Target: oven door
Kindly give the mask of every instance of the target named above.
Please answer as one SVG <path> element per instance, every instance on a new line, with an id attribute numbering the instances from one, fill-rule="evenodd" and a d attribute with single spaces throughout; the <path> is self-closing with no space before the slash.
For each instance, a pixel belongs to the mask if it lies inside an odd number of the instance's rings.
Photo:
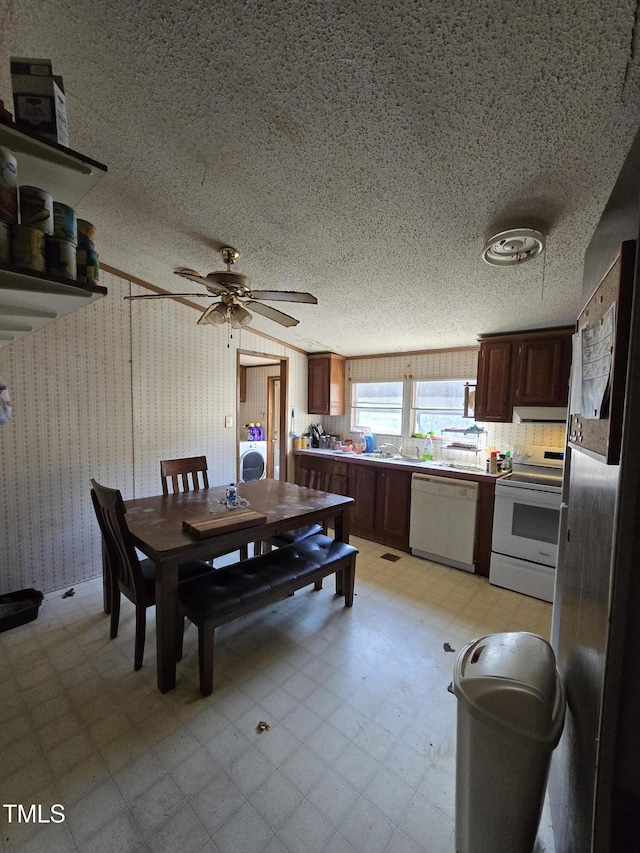
<path id="1" fill-rule="evenodd" d="M 500 488 L 496 484 L 492 545 L 492 551 L 549 566 L 555 567 L 557 562 L 560 514 L 561 494 L 506 485 Z"/>

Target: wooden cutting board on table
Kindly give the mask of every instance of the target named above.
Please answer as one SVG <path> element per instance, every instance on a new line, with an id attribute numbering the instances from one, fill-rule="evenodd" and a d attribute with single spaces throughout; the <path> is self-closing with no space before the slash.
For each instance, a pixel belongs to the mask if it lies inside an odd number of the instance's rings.
<path id="1" fill-rule="evenodd" d="M 199 519 L 183 520 L 183 529 L 195 537 L 201 539 L 223 534 L 264 523 L 267 517 L 263 514 L 247 508 L 239 508 Z"/>

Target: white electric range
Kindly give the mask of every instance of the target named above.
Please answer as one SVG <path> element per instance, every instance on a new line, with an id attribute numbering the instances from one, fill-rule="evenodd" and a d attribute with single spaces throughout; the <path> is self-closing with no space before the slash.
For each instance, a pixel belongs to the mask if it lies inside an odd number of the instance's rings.
<path id="1" fill-rule="evenodd" d="M 527 445 L 514 448 L 512 473 L 496 481 L 491 559 L 489 580 L 493 584 L 547 601 L 553 601 L 558 548 L 564 449 Z"/>

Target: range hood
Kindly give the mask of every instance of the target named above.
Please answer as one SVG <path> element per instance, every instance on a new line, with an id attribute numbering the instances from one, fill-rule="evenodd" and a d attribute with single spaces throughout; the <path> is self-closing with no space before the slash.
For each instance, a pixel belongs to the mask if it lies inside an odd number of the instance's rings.
<path id="1" fill-rule="evenodd" d="M 566 424 L 567 418 L 567 407 L 514 407 L 512 419 L 513 423 L 547 423 Z"/>

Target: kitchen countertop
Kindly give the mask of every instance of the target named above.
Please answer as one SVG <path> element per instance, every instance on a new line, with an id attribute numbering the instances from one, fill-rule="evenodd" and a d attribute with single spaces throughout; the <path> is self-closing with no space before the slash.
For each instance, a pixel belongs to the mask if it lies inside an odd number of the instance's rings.
<path id="1" fill-rule="evenodd" d="M 435 460 L 424 461 L 417 459 L 388 457 L 384 458 L 378 458 L 365 454 L 345 453 L 329 449 L 312 448 L 304 450 L 293 450 L 294 455 L 328 456 L 336 460 L 352 464 L 366 465 L 387 468 L 402 468 L 412 472 L 425 472 L 454 479 L 469 480 L 479 482 L 494 482 L 505 475 L 504 471 L 496 475 L 487 473 L 482 468 L 474 467 L 467 468 L 457 464 Z"/>

